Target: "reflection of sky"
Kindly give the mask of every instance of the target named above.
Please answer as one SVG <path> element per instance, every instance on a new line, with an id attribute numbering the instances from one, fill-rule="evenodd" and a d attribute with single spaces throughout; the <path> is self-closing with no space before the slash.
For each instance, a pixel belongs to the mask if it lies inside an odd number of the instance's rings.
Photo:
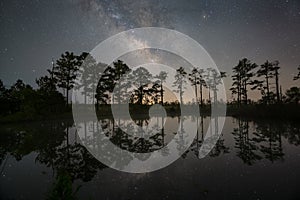
<path id="1" fill-rule="evenodd" d="M 205 47 L 221 70 L 227 71 L 230 77 L 232 66 L 236 65 L 239 59 L 246 57 L 261 65 L 266 59 L 272 60 L 279 59 L 281 68 L 281 79 L 284 90 L 298 82 L 292 81 L 292 74 L 296 74 L 296 69 L 300 62 L 300 46 L 299 42 L 300 28 L 300 2 L 296 0 L 282 1 L 274 1 L 270 0 L 260 1 L 256 0 L 250 1 L 203 1 L 193 0 L 189 1 L 177 0 L 167 0 L 163 1 L 157 0 L 150 1 L 142 0 L 138 1 L 128 0 L 114 1 L 103 0 L 29 1 L 12 0 L 0 2 L 0 41 L 1 45 L 0 50 L 0 77 L 6 85 L 12 84 L 16 79 L 20 78 L 33 85 L 35 78 L 46 73 L 46 69 L 50 67 L 52 58 L 56 59 L 66 50 L 78 53 L 91 50 L 100 42 L 111 35 L 127 29 L 146 26 L 159 26 L 173 29 L 183 32 L 196 40 Z M 230 78 L 226 78 L 225 82 L 226 88 L 230 87 Z"/>

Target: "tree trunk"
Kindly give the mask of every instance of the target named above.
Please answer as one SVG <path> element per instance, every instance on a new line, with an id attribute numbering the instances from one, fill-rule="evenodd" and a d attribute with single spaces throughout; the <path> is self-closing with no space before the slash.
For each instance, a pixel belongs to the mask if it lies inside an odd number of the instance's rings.
<path id="1" fill-rule="evenodd" d="M 182 84 L 180 87 L 180 101 L 181 107 L 183 103 L 182 92 Z"/>
<path id="2" fill-rule="evenodd" d="M 162 80 L 161 82 L 161 91 L 160 89 L 161 95 L 161 105 L 163 105 L 163 89 Z"/>
<path id="3" fill-rule="evenodd" d="M 266 79 L 267 91 L 267 104 L 271 103 L 269 102 L 270 100 L 270 95 L 269 88 L 269 84 L 268 75 L 266 75 Z"/>
<path id="4" fill-rule="evenodd" d="M 209 102 L 211 105 L 211 100 L 210 91 L 210 87 L 208 87 L 208 92 L 209 98 Z"/>
<path id="5" fill-rule="evenodd" d="M 278 69 L 276 69 L 275 73 L 276 85 L 276 89 L 277 103 L 280 103 L 281 99 L 280 97 L 279 86 L 279 79 L 278 74 L 279 76 L 278 71 Z"/>
<path id="6" fill-rule="evenodd" d="M 201 83 L 200 85 L 200 98 L 201 108 L 203 105 L 203 94 L 202 87 L 203 87 Z"/>
<path id="7" fill-rule="evenodd" d="M 67 102 L 66 103 L 68 107 L 69 92 L 69 89 L 66 89 L 66 98 Z"/>
<path id="8" fill-rule="evenodd" d="M 196 101 L 197 105 L 199 103 L 198 98 L 197 87 L 197 83 L 196 76 L 194 82 L 195 80 L 195 89 Z"/>
<path id="9" fill-rule="evenodd" d="M 244 87 L 244 89 L 245 101 L 246 106 L 248 102 L 247 89 L 247 83 L 245 80 Z"/>
<path id="10" fill-rule="evenodd" d="M 217 102 L 217 89 L 215 87 L 214 92 L 214 104 L 218 103 Z"/>
<path id="11" fill-rule="evenodd" d="M 96 111 L 99 111 L 99 102 L 97 97 L 96 100 Z"/>

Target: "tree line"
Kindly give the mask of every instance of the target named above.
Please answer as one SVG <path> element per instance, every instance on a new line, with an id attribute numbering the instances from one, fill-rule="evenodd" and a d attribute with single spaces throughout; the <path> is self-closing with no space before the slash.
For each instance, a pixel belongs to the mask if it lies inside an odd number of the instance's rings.
<path id="1" fill-rule="evenodd" d="M 261 93 L 261 97 L 258 101 L 258 103 L 267 104 L 293 103 L 298 104 L 300 99 L 300 87 L 292 87 L 286 91 L 285 96 L 282 92 L 281 86 L 279 80 L 280 73 L 279 72 L 280 68 L 278 60 L 271 62 L 267 61 L 260 65 L 260 66 L 246 58 L 245 58 L 241 60 L 240 59 L 237 65 L 233 69 L 232 82 L 232 86 L 230 89 L 232 93 L 235 97 L 233 102 L 239 105 L 244 104 L 248 104 L 252 102 L 248 97 L 249 90 L 257 90 Z M 297 75 L 292 79 L 297 81 L 300 77 L 300 65 L 297 69 L 299 71 Z M 273 91 L 271 85 L 275 85 L 275 89 L 274 87 Z"/>
<path id="2" fill-rule="evenodd" d="M 11 87 L 6 88 L 0 79 L 0 97 L 1 115 L 7 115 L 17 113 L 35 114 L 56 113 L 68 110 L 70 101 L 70 92 L 74 87 L 82 92 L 84 99 L 84 103 L 91 103 L 96 104 L 96 109 L 101 104 L 122 104 L 128 102 L 131 104 L 146 105 L 159 103 L 162 105 L 170 105 L 196 103 L 203 107 L 212 103 L 218 103 L 217 95 L 218 87 L 226 76 L 226 72 L 219 72 L 213 68 L 203 69 L 195 67 L 190 71 L 186 71 L 185 67 L 179 67 L 176 71 L 173 84 L 173 91 L 179 95 L 179 101 L 173 102 L 169 102 L 165 101 L 165 90 L 164 85 L 169 74 L 163 71 L 156 75 L 151 74 L 146 68 L 140 67 L 133 70 L 129 68 L 127 64 L 120 60 L 118 60 L 109 65 L 102 63 L 97 63 L 95 59 L 86 52 L 76 55 L 71 52 L 64 52 L 57 61 L 52 63 L 52 68 L 47 70 L 46 75 L 36 79 L 37 89 L 35 89 L 21 80 L 17 80 Z M 275 104 L 290 103 L 299 104 L 300 98 L 300 87 L 292 87 L 283 94 L 280 83 L 280 68 L 278 60 L 271 62 L 267 61 L 260 66 L 246 58 L 239 60 L 237 65 L 233 67 L 231 92 L 234 97 L 230 104 L 238 105 L 255 103 L 260 104 Z M 183 96 L 189 83 L 194 89 L 196 99 L 191 102 L 184 102 Z M 250 90 L 258 90 L 261 94 L 261 98 L 256 102 L 252 101 L 248 95 Z M 300 65 L 297 69 L 299 73 L 293 77 L 294 82 L 300 78 Z M 82 82 L 77 84 L 76 80 L 77 75 L 81 77 Z M 207 96 L 205 99 L 204 95 L 204 91 Z M 106 70 L 100 72 L 101 68 Z M 91 99 L 93 102 L 86 102 Z"/>

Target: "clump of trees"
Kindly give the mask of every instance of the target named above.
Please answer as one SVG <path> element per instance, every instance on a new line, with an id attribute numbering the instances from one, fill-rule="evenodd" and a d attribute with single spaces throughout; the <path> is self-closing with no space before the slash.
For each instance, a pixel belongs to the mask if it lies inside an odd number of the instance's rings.
<path id="1" fill-rule="evenodd" d="M 99 81 L 97 85 L 95 99 L 96 97 L 97 102 L 101 102 L 104 104 L 122 104 L 126 102 L 129 102 L 133 104 L 145 105 L 146 104 L 157 103 L 161 97 L 161 102 L 163 102 L 163 93 L 164 95 L 163 84 L 167 74 L 163 72 L 154 78 L 151 74 L 146 68 L 140 67 L 135 70 L 131 70 L 122 60 L 118 60 L 113 62 L 112 66 L 108 66 L 105 70 L 100 76 Z"/>
<path id="2" fill-rule="evenodd" d="M 97 110 L 100 104 L 123 104 L 127 102 L 131 104 L 143 105 L 147 105 L 159 103 L 165 106 L 178 107 L 179 104 L 191 104 L 191 102 L 185 102 L 183 97 L 188 83 L 194 88 L 196 98 L 193 103 L 203 106 L 218 102 L 217 97 L 218 85 L 222 84 L 222 79 L 226 77 L 226 73 L 211 68 L 203 69 L 195 67 L 190 71 L 186 71 L 184 67 L 179 67 L 176 71 L 173 84 L 174 90 L 180 96 L 179 101 L 171 102 L 164 101 L 165 92 L 164 85 L 168 76 L 167 72 L 162 71 L 156 75 L 152 75 L 145 67 L 140 67 L 133 70 L 122 61 L 118 60 L 109 65 L 102 63 L 97 63 L 93 57 L 85 52 L 79 55 L 65 51 L 61 56 L 53 65 L 51 69 L 48 69 L 46 75 L 36 79 L 37 89 L 35 89 L 21 80 L 17 80 L 11 87 L 5 87 L 0 79 L 0 107 L 2 116 L 20 113 L 24 113 L 27 115 L 42 115 L 50 113 L 58 113 L 63 112 L 69 109 L 69 97 L 71 88 L 81 89 L 84 98 L 84 103 L 89 103 L 96 104 Z M 260 92 L 262 98 L 255 104 L 299 104 L 300 98 L 300 87 L 292 87 L 282 94 L 279 77 L 280 66 L 278 61 L 269 62 L 268 60 L 262 64 L 258 65 L 246 58 L 242 58 L 233 69 L 232 78 L 232 86 L 230 90 L 235 98 L 231 104 L 241 105 L 254 104 L 249 97 L 249 90 L 256 90 Z M 292 78 L 296 81 L 300 79 L 300 65 L 298 68 L 298 74 Z M 81 76 L 82 83 L 76 83 L 76 76 Z M 105 69 L 102 73 L 100 69 Z"/>
<path id="3" fill-rule="evenodd" d="M 189 104 L 192 102 L 185 102 L 183 97 L 186 89 L 187 84 L 191 84 L 195 90 L 196 98 L 194 103 L 204 105 L 204 89 L 206 89 L 209 94 L 209 100 L 206 101 L 210 104 L 210 92 L 213 92 L 214 96 L 214 102 L 217 102 L 217 94 L 218 86 L 221 82 L 222 78 L 227 77 L 225 72 L 218 73 L 216 70 L 209 68 L 207 70 L 195 68 L 189 73 L 183 67 L 179 67 L 176 71 L 173 84 L 173 92 L 178 93 L 179 98 L 179 102 L 164 102 L 164 95 L 165 92 L 164 85 L 168 76 L 167 72 L 163 71 L 156 75 L 152 75 L 146 68 L 142 67 L 136 68 L 135 70 L 131 70 L 126 64 L 121 61 L 115 61 L 112 66 L 108 66 L 101 76 L 97 89 L 97 93 L 96 96 L 97 100 L 108 104 L 110 99 L 112 99 L 112 103 L 120 104 L 125 103 L 125 99 L 129 93 L 130 97 L 129 103 L 140 105 L 147 105 L 159 103 L 162 105 Z M 198 91 L 199 89 L 200 99 L 198 96 Z M 119 73 L 115 73 L 115 71 L 119 71 Z M 120 99 L 116 103 L 116 99 Z M 119 69 L 123 67 L 123 70 Z"/>
<path id="4" fill-rule="evenodd" d="M 33 89 L 30 85 L 26 84 L 21 80 L 18 80 L 9 88 L 4 87 L 3 83 L 4 82 L 0 81 L 1 88 L 0 101 L 1 111 L 1 115 L 9 115 L 17 113 L 25 113 L 27 117 L 33 116 L 36 114 L 43 114 L 51 112 L 56 113 L 60 112 L 64 108 L 63 104 L 65 103 L 63 96 L 57 91 L 47 85 L 49 80 L 44 77 L 42 77 L 36 81 L 41 86 L 37 90 Z"/>
<path id="5" fill-rule="evenodd" d="M 248 104 L 251 102 L 248 98 L 249 86 L 251 90 L 258 90 L 261 94 L 261 99 L 256 103 L 263 104 L 276 104 L 289 103 L 294 102 L 299 103 L 298 97 L 299 99 L 299 93 L 296 92 L 300 89 L 296 87 L 291 88 L 286 91 L 286 95 L 282 94 L 281 88 L 279 80 L 280 71 L 279 61 L 268 62 L 268 60 L 259 66 L 256 63 L 252 62 L 246 58 L 239 61 L 237 66 L 233 67 L 232 84 L 231 90 L 232 94 L 236 96 L 233 103 L 239 105 L 244 104 Z M 300 71 L 294 78 L 294 80 L 298 80 L 300 76 Z M 271 85 L 275 85 L 272 90 Z M 300 67 L 297 68 L 300 70 Z"/>
<path id="6" fill-rule="evenodd" d="M 297 67 L 298 73 L 296 76 L 294 76 L 293 80 L 297 80 L 300 79 L 300 64 L 298 68 Z"/>
<path id="7" fill-rule="evenodd" d="M 53 65 L 52 69 L 47 70 L 48 74 L 36 79 L 37 89 L 33 89 L 33 87 L 25 83 L 21 80 L 17 80 L 11 87 L 6 88 L 0 79 L 0 97 L 1 115 L 3 116 L 15 114 L 20 114 L 23 119 L 35 117 L 38 115 L 46 115 L 50 113 L 58 114 L 67 110 L 68 108 L 69 96 L 69 92 L 75 85 L 74 81 L 80 66 L 84 58 L 84 54 L 79 56 L 74 55 L 74 53 L 65 52 Z M 59 89 L 62 89 L 65 96 L 65 98 L 62 93 Z"/>
<path id="8" fill-rule="evenodd" d="M 233 68 L 233 73 L 232 78 L 233 82 L 232 83 L 232 87 L 229 89 L 233 92 L 231 93 L 237 96 L 237 104 L 240 105 L 243 101 L 244 105 L 248 103 L 248 87 L 256 83 L 253 79 L 254 75 L 255 75 L 254 71 L 257 67 L 257 65 L 246 58 L 244 58 L 238 62 L 238 65 Z"/>

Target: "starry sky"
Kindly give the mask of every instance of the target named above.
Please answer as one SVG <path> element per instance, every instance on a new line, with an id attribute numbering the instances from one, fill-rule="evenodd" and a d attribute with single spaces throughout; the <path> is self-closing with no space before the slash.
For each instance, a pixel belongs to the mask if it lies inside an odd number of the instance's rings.
<path id="1" fill-rule="evenodd" d="M 292 80 L 293 75 L 297 73 L 296 69 L 300 64 L 300 0 L 230 0 L 226 1 L 206 0 L 79 0 L 31 0 L 27 1 L 15 0 L 0 1 L 0 78 L 8 87 L 19 78 L 30 84 L 35 85 L 35 78 L 46 74 L 46 69 L 50 68 L 52 59 L 56 60 L 64 51 L 72 51 L 78 54 L 84 51 L 89 52 L 100 42 L 112 35 L 128 29 L 149 26 L 163 27 L 179 31 L 198 41 L 208 52 L 214 60 L 220 70 L 227 72 L 229 77 L 224 80 L 227 91 L 231 84 L 230 78 L 232 69 L 240 59 L 246 57 L 260 65 L 266 60 L 279 60 L 281 68 L 281 82 L 283 90 L 300 83 Z M 228 99 L 232 95 L 228 91 Z"/>

